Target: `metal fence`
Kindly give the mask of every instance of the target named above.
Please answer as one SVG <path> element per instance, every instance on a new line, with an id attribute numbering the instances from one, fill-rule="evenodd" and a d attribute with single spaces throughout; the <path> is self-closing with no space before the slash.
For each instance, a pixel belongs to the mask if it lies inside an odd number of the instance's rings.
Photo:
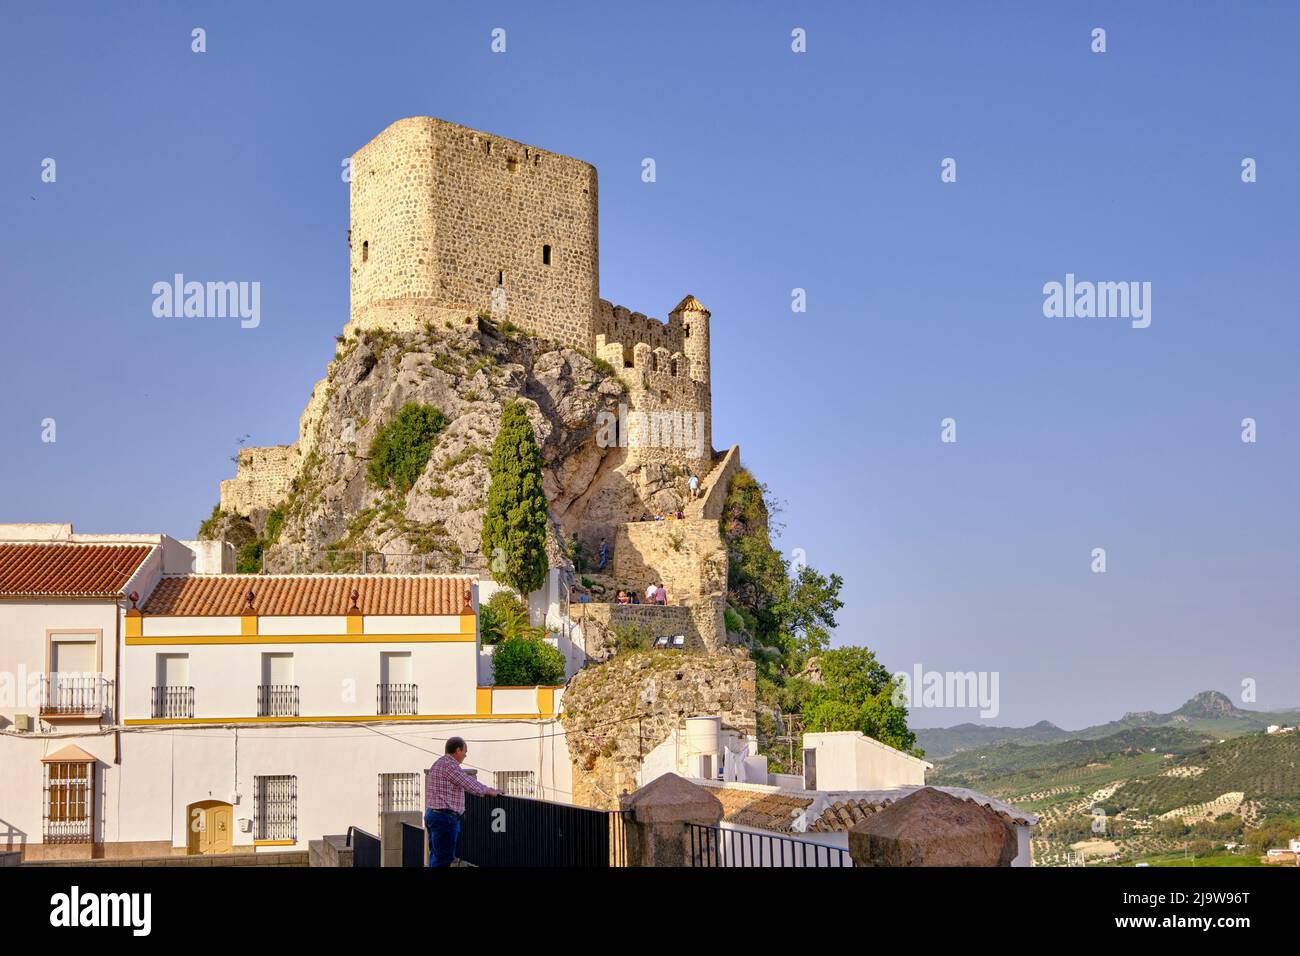
<path id="1" fill-rule="evenodd" d="M 410 553 L 391 553 L 357 550 L 301 550 L 283 546 L 273 546 L 263 550 L 260 573 L 338 573 L 363 574 L 464 573 L 481 570 L 487 565 L 481 555 L 452 554 L 440 552 L 422 554 Z"/>
<path id="2" fill-rule="evenodd" d="M 353 849 L 352 867 L 381 867 L 381 842 L 379 838 L 355 826 L 350 826 L 347 835 L 347 845 Z"/>
<path id="3" fill-rule="evenodd" d="M 376 711 L 377 715 L 413 715 L 418 713 L 418 686 L 414 684 L 377 683 Z"/>
<path id="4" fill-rule="evenodd" d="M 254 839 L 259 840 L 296 841 L 296 775 L 254 776 Z"/>
<path id="5" fill-rule="evenodd" d="M 380 815 L 390 812 L 420 812 L 423 808 L 424 795 L 421 772 L 380 773 L 378 799 Z"/>
<path id="6" fill-rule="evenodd" d="M 767 834 L 687 823 L 689 835 L 690 865 L 697 867 L 853 867 L 849 851 L 838 847 L 776 834 Z"/>
<path id="7" fill-rule="evenodd" d="M 156 718 L 192 718 L 194 714 L 194 688 L 177 686 L 154 686 L 152 690 L 152 700 L 151 717 Z"/>
<path id="8" fill-rule="evenodd" d="M 403 822 L 400 826 L 401 840 L 401 864 L 402 868 L 413 867 L 426 867 L 425 846 L 425 830 L 421 827 Z"/>
<path id="9" fill-rule="evenodd" d="M 605 811 L 546 801 L 510 796 L 482 797 L 467 795 L 457 856 L 466 862 L 483 867 L 619 867 L 627 865 L 625 820 L 622 811 Z"/>
<path id="10" fill-rule="evenodd" d="M 41 675 L 40 708 L 41 714 L 60 715 L 110 715 L 113 692 L 113 681 L 97 675 L 72 677 L 58 674 L 52 676 Z"/>
<path id="11" fill-rule="evenodd" d="M 295 685 L 258 685 L 257 702 L 257 717 L 299 716 L 299 687 Z"/>

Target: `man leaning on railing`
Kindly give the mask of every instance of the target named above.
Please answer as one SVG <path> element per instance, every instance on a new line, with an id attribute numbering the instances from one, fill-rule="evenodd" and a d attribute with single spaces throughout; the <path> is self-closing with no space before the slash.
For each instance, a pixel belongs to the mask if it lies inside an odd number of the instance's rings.
<path id="1" fill-rule="evenodd" d="M 426 772 L 426 806 L 424 818 L 429 849 L 428 867 L 449 867 L 455 857 L 460 828 L 460 821 L 465 809 L 464 793 L 468 792 L 482 796 L 498 796 L 499 791 L 481 783 L 461 769 L 460 765 L 466 758 L 468 751 L 466 742 L 460 737 L 451 737 L 446 742 L 444 754 Z"/>

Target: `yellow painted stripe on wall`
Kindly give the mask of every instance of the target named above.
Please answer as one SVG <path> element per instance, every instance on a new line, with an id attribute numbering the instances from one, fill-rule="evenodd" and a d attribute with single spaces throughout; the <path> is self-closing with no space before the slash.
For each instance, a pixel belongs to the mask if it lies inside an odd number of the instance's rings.
<path id="1" fill-rule="evenodd" d="M 194 725 L 256 724 L 267 725 L 294 723 L 356 723 L 432 721 L 520 720 L 556 719 L 558 714 L 480 714 L 452 714 L 391 716 L 385 715 L 333 716 L 201 718 L 156 718 L 126 719 L 123 724 L 131 726 Z"/>
<path id="2" fill-rule="evenodd" d="M 256 615 L 245 614 L 240 617 L 241 625 L 241 635 L 250 636 L 258 634 L 258 619 Z"/>
<path id="3" fill-rule="evenodd" d="M 476 634 L 472 633 L 422 634 L 345 634 L 323 635 L 211 635 L 127 637 L 124 642 L 128 645 L 221 645 L 325 643 L 473 643 L 476 639 Z"/>
<path id="4" fill-rule="evenodd" d="M 476 712 L 481 715 L 490 715 L 492 712 L 492 687 L 480 687 L 476 689 Z"/>

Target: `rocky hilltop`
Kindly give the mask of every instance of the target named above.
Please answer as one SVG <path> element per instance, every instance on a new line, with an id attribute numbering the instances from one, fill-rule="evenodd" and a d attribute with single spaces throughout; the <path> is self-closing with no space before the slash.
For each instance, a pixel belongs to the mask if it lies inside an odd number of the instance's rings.
<path id="1" fill-rule="evenodd" d="M 479 538 L 488 485 L 488 459 L 506 401 L 521 400 L 527 411 L 544 458 L 544 483 L 553 518 L 552 565 L 566 563 L 574 537 L 592 554 L 602 536 L 612 539 L 615 526 L 643 513 L 658 513 L 679 507 L 686 497 L 686 475 L 669 464 L 629 460 L 626 449 L 597 440 L 601 411 L 617 416 L 627 388 L 608 364 L 572 347 L 561 347 L 481 317 L 416 331 L 363 330 L 343 339 L 304 416 L 300 448 L 282 500 L 273 506 L 268 499 L 246 508 L 218 507 L 199 534 L 234 542 L 245 565 L 265 551 L 267 570 L 355 570 L 362 552 L 384 555 L 386 570 L 462 571 L 486 569 Z M 367 477 L 368 454 L 377 431 L 411 401 L 438 409 L 448 420 L 419 479 L 405 494 L 377 487 Z"/>

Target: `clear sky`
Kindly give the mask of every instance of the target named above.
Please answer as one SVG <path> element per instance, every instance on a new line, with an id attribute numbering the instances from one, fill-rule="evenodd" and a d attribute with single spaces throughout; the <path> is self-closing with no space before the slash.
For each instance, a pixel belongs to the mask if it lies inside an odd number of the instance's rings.
<path id="1" fill-rule="evenodd" d="M 347 194 L 339 163 L 396 118 L 430 114 L 583 159 L 599 169 L 602 297 L 661 318 L 688 291 L 711 308 L 715 444 L 741 443 L 744 461 L 784 503 L 782 548 L 846 579 L 838 641 L 870 645 L 891 669 L 998 672 L 1001 725 L 1048 719 L 1071 728 L 1139 709 L 1171 710 L 1196 691 L 1257 681 L 1257 707 L 1300 706 L 1297 636 L 1297 201 L 1297 13 L 1294 3 L 950 3 L 564 3 L 69 3 L 10 6 L 0 38 L 0 189 L 4 347 L 0 351 L 0 520 L 72 521 L 79 531 L 158 531 L 189 538 L 214 504 L 237 444 L 286 443 L 347 319 Z M 196 279 L 261 282 L 261 325 L 243 330 L 236 319 L 155 319 L 151 286 L 179 272 Z M 1151 326 L 1142 330 L 1119 318 L 1045 318 L 1043 285 L 1078 280 L 1151 282 Z M 920 709 L 915 725 L 950 725 L 973 711 Z M 191 53 L 192 28 L 207 29 L 207 53 Z M 956 419 L 956 443 L 940 442 L 942 419 Z M 957 182 L 940 182 L 941 161 L 956 159 Z M 1243 158 L 1256 159 L 1258 182 L 1242 183 Z M 792 52 L 792 29 L 806 29 L 807 53 Z M 1240 440 L 1245 417 L 1258 421 L 1256 443 Z M 791 311 L 792 289 L 806 289 L 807 312 Z M 643 158 L 656 159 L 657 182 L 641 181 Z M 495 27 L 506 30 L 506 53 L 489 49 Z M 1106 573 L 1092 572 L 1093 548 L 1106 549 Z M 1091 52 L 1095 27 L 1106 29 L 1106 53 Z M 44 158 L 56 160 L 56 182 L 41 182 Z M 57 441 L 42 442 L 42 420 L 53 418 Z"/>

